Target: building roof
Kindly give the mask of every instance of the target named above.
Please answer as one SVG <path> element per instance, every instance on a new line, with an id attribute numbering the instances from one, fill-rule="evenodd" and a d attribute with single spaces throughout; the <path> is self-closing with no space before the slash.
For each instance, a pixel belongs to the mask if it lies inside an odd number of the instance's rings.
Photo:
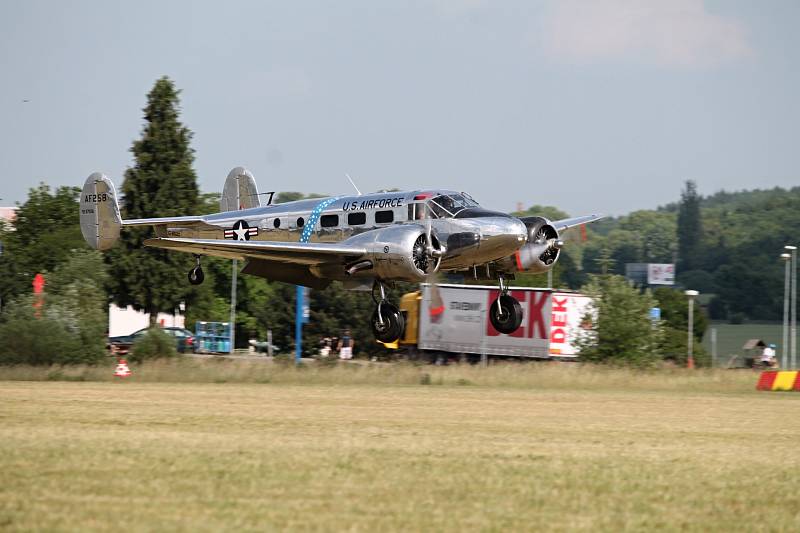
<path id="1" fill-rule="evenodd" d="M 763 340 L 757 339 L 751 339 L 746 341 L 742 348 L 744 350 L 751 350 L 757 348 L 762 348 L 766 346 L 766 344 Z"/>
<path id="2" fill-rule="evenodd" d="M 9 222 L 13 222 L 16 217 L 17 207 L 0 207 L 0 219 L 5 220 Z"/>

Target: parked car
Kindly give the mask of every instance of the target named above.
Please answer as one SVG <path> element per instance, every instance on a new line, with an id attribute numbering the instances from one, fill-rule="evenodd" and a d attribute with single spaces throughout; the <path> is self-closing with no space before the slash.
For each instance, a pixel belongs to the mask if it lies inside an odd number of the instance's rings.
<path id="1" fill-rule="evenodd" d="M 179 353 L 194 353 L 196 348 L 195 338 L 193 333 L 188 329 L 177 327 L 162 327 L 161 330 L 174 338 L 176 342 L 176 348 Z M 134 343 L 141 337 L 146 334 L 149 328 L 144 328 L 129 335 L 109 337 L 108 342 L 109 349 L 114 356 L 126 356 Z"/>

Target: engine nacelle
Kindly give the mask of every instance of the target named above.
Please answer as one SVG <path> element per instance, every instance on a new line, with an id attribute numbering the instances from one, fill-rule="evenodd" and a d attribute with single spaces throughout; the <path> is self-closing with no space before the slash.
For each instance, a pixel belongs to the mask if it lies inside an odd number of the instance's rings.
<path id="1" fill-rule="evenodd" d="M 367 248 L 367 254 L 347 265 L 347 275 L 355 278 L 372 277 L 380 279 L 390 279 L 417 282 L 425 281 L 427 277 L 438 269 L 440 257 L 432 257 L 428 252 L 426 229 L 419 225 L 397 225 L 366 232 L 347 239 L 347 243 Z M 434 232 L 431 236 L 433 251 L 441 252 L 442 247 Z"/>
<path id="2" fill-rule="evenodd" d="M 499 265 L 502 269 L 511 272 L 522 272 L 541 273 L 550 270 L 558 260 L 563 243 L 560 239 L 557 231 L 548 220 L 542 217 L 527 217 L 522 219 L 528 229 L 528 242 L 513 255 L 501 261 Z"/>

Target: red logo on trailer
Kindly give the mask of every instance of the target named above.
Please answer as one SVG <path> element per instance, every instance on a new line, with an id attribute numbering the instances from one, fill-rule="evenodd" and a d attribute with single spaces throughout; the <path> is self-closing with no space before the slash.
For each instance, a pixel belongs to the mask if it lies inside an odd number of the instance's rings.
<path id="1" fill-rule="evenodd" d="M 517 299 L 523 305 L 527 304 L 527 308 L 524 313 L 523 321 L 520 328 L 507 336 L 520 338 L 539 339 L 547 339 L 547 318 L 545 315 L 544 310 L 550 296 L 549 292 L 527 291 L 509 291 L 509 295 Z M 486 325 L 486 334 L 490 336 L 495 336 L 502 335 L 494 327 L 487 318 Z M 493 290 L 488 292 L 488 306 L 493 305 L 500 294 L 500 290 Z"/>

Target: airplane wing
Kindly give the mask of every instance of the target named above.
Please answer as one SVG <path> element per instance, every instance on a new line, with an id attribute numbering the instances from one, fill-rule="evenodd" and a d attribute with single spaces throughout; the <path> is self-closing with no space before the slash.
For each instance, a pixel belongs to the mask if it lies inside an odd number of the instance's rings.
<path id="1" fill-rule="evenodd" d="M 604 218 L 606 215 L 596 214 L 582 216 L 564 219 L 552 222 L 552 226 L 559 232 L 563 231 L 570 228 L 594 222 Z"/>
<path id="2" fill-rule="evenodd" d="M 168 225 L 172 227 L 182 227 L 191 226 L 196 224 L 205 223 L 204 217 L 200 216 L 181 216 L 179 217 L 147 218 L 148 219 L 135 219 L 121 220 L 122 226 L 151 226 Z"/>
<path id="3" fill-rule="evenodd" d="M 155 238 L 144 241 L 145 246 L 170 249 L 189 253 L 235 259 L 260 259 L 278 262 L 306 265 L 315 265 L 323 263 L 346 263 L 359 258 L 367 253 L 366 248 L 338 243 L 310 243 L 288 242 L 258 241 L 240 241 L 205 239 L 175 238 Z"/>

